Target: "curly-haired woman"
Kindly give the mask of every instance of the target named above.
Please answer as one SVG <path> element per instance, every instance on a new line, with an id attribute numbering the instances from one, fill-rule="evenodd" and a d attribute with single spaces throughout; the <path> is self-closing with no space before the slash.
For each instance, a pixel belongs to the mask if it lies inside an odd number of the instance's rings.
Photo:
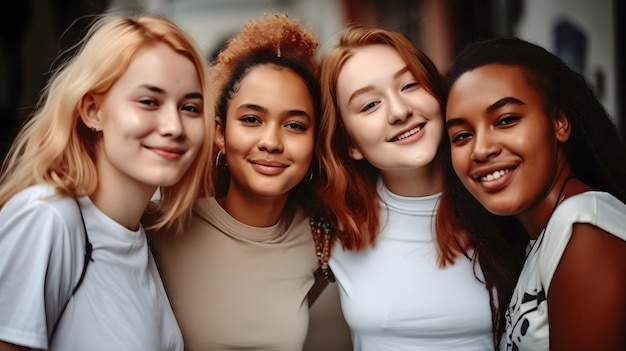
<path id="1" fill-rule="evenodd" d="M 319 168 L 314 166 L 314 143 L 320 114 L 316 54 L 319 43 L 313 33 L 301 27 L 298 22 L 284 14 L 266 14 L 246 23 L 238 34 L 231 39 L 217 57 L 212 72 L 217 115 L 216 141 L 219 151 L 216 157 L 217 167 L 213 175 L 216 186 L 214 196 L 197 200 L 192 219 L 182 235 L 156 235 L 153 248 L 172 306 L 182 331 L 186 346 L 189 350 L 301 350 L 307 334 L 309 307 L 315 297 L 309 293 L 315 282 L 314 273 L 319 266 L 309 221 L 316 199 L 311 187 Z"/>

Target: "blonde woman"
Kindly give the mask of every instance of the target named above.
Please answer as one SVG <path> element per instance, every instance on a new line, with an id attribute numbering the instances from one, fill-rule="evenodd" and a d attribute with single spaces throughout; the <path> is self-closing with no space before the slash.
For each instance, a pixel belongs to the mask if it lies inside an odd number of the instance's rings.
<path id="1" fill-rule="evenodd" d="M 51 350 L 183 350 L 182 338 L 149 249 L 140 220 L 156 190 L 160 188 L 161 200 L 152 213 L 156 227 L 177 227 L 187 216 L 194 196 L 208 189 L 200 176 L 211 153 L 213 122 L 206 82 L 204 58 L 191 38 L 171 21 L 155 16 L 122 17 L 103 15 L 96 19 L 86 36 L 75 49 L 76 53 L 55 71 L 43 93 L 39 107 L 17 138 L 6 161 L 0 181 L 0 350 L 46 349 Z"/>

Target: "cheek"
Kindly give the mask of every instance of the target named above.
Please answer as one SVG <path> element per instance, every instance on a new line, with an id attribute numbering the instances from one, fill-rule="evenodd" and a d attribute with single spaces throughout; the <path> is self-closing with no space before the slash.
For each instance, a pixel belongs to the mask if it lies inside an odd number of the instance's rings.
<path id="1" fill-rule="evenodd" d="M 360 123 L 344 123 L 346 131 L 350 138 L 352 145 L 357 147 L 361 149 L 365 147 L 369 144 L 377 142 L 381 137 L 385 131 L 384 126 L 378 125 L 374 125 L 374 118 L 368 119 L 364 119 L 364 121 Z"/>
<path id="2" fill-rule="evenodd" d="M 441 106 L 439 102 L 435 97 L 431 95 L 426 93 L 427 97 L 422 105 L 425 112 L 427 112 L 433 118 L 439 118 L 441 121 L 443 118 L 442 113 Z"/>
<path id="3" fill-rule="evenodd" d="M 305 140 L 294 140 L 293 146 L 292 146 L 295 151 L 296 149 L 296 154 L 294 156 L 306 163 L 310 164 L 313 158 L 314 150 L 314 139 L 312 135 Z"/>
<path id="4" fill-rule="evenodd" d="M 206 138 L 204 121 L 200 118 L 189 119 L 185 126 L 185 131 L 188 138 L 194 147 L 200 147 L 204 143 Z"/>
<path id="5" fill-rule="evenodd" d="M 131 108 L 126 111 L 107 109 L 102 111 L 102 128 L 103 134 L 116 137 L 120 139 L 135 138 L 141 138 L 151 133 L 156 127 L 153 116 L 144 115 L 134 112 Z"/>
<path id="6" fill-rule="evenodd" d="M 453 147 L 451 151 L 451 161 L 453 168 L 458 177 L 461 178 L 462 173 L 464 173 L 465 169 L 467 166 L 467 162 L 466 158 L 465 153 L 460 150 Z"/>

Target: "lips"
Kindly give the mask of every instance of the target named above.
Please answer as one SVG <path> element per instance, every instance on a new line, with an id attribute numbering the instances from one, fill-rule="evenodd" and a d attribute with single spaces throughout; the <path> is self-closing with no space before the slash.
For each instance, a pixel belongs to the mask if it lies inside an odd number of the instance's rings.
<path id="1" fill-rule="evenodd" d="M 161 156 L 168 159 L 174 159 L 178 158 L 183 155 L 186 151 L 186 150 L 181 148 L 167 147 L 146 147 Z"/>
<path id="2" fill-rule="evenodd" d="M 403 132 L 400 134 L 391 139 L 390 142 L 393 142 L 401 140 L 409 137 L 417 133 L 422 130 L 422 129 L 425 125 L 425 123 L 423 123 L 407 131 Z"/>
<path id="3" fill-rule="evenodd" d="M 282 173 L 282 172 L 289 166 L 280 162 L 264 160 L 252 160 L 250 162 L 255 170 L 261 174 L 269 176 L 274 176 Z"/>
<path id="4" fill-rule="evenodd" d="M 260 161 L 256 160 L 258 161 L 251 161 L 251 163 L 257 165 L 265 167 L 273 167 L 286 168 L 286 165 L 282 163 L 274 161 Z"/>

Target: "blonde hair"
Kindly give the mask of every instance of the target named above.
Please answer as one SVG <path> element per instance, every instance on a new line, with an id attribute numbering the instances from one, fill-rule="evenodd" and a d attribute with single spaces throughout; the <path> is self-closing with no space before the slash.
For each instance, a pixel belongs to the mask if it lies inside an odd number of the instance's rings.
<path id="1" fill-rule="evenodd" d="M 202 88 L 205 131 L 207 140 L 188 170 L 176 185 L 160 188 L 161 199 L 154 209 L 154 222 L 151 227 L 158 228 L 175 225 L 179 229 L 184 221 L 189 217 L 192 203 L 198 195 L 207 193 L 211 187 L 211 178 L 201 176 L 213 164 L 207 160 L 211 156 L 214 131 L 214 117 L 205 59 L 192 38 L 170 20 L 157 15 L 141 15 L 134 17 L 123 17 L 112 13 L 95 17 L 84 38 L 58 57 L 73 51 L 73 55 L 59 65 L 43 90 L 34 113 L 17 136 L 4 162 L 0 182 L 0 208 L 18 191 L 35 184 L 53 184 L 61 196 L 80 196 L 93 194 L 98 185 L 94 148 L 99 134 L 90 132 L 79 116 L 82 98 L 88 93 L 103 94 L 124 74 L 135 53 L 145 47 L 159 43 L 165 43 L 190 60 L 196 68 Z"/>

